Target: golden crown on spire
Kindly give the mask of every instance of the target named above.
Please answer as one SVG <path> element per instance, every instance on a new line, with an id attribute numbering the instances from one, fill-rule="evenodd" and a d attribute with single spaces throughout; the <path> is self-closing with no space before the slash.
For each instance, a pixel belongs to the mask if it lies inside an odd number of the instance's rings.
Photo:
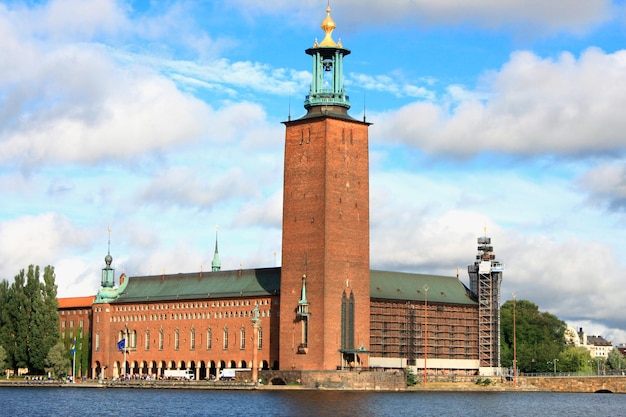
<path id="1" fill-rule="evenodd" d="M 322 21 L 321 28 L 325 31 L 325 35 L 324 39 L 316 46 L 325 47 L 336 47 L 337 43 L 332 39 L 332 33 L 336 26 L 335 22 L 333 20 L 330 15 L 331 9 L 329 4 L 326 10 L 327 14 L 326 18 Z"/>

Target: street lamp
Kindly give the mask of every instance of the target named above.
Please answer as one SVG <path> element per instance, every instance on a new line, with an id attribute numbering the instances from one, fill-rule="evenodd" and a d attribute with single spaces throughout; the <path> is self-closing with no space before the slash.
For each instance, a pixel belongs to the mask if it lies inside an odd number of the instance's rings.
<path id="1" fill-rule="evenodd" d="M 551 360 L 553 361 L 548 361 L 547 364 L 553 363 L 554 367 L 554 373 L 555 375 L 557 371 L 556 370 L 556 364 L 559 360 L 555 358 L 555 359 Z"/>
<path id="2" fill-rule="evenodd" d="M 427 333 L 428 329 L 427 318 L 427 303 L 428 285 L 425 284 L 423 287 L 425 293 L 424 314 L 424 357 L 424 386 L 427 386 Z"/>
<path id="3" fill-rule="evenodd" d="M 513 382 L 514 388 L 517 388 L 517 371 L 516 348 L 516 293 L 514 292 L 512 293 L 513 301 L 513 347 L 514 351 L 513 366 L 514 367 L 513 374 Z"/>
<path id="4" fill-rule="evenodd" d="M 259 315 L 258 302 L 257 302 L 253 311 L 253 318 L 251 319 L 253 330 L 253 342 L 252 346 L 253 350 L 252 373 L 252 379 L 256 387 L 258 383 L 258 340 L 260 320 Z"/>

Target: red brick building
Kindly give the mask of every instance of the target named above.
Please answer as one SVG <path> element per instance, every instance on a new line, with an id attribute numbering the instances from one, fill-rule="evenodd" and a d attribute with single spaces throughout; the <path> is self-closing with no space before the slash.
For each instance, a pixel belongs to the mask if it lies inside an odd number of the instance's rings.
<path id="1" fill-rule="evenodd" d="M 348 114 L 350 103 L 343 87 L 343 59 L 351 52 L 331 38 L 334 27 L 329 8 L 322 24 L 326 37 L 305 52 L 313 58 L 313 77 L 303 117 L 286 122 L 284 181 L 282 266 L 275 268 L 221 271 L 216 244 L 212 271 L 123 278 L 116 288 L 110 253 L 106 255 L 101 288 L 92 306 L 91 349 L 92 377 L 116 378 L 123 374 L 161 376 L 169 369 L 190 370 L 196 379 L 218 377 L 221 369 L 330 370 L 352 368 L 364 369 L 413 367 L 415 371 L 467 373 L 492 372 L 500 352 L 493 347 L 500 337 L 492 334 L 500 318 L 486 317 L 491 310 L 479 309 L 482 293 L 491 305 L 499 304 L 499 280 L 485 279 L 492 270 L 482 263 L 469 266 L 478 274 L 471 291 L 454 277 L 369 270 L 369 179 L 368 134 L 369 122 L 356 120 Z M 489 245 L 489 262 L 496 262 Z M 481 363 L 489 364 L 489 370 L 481 369 Z M 482 261 L 486 251 L 476 258 Z"/>
<path id="2" fill-rule="evenodd" d="M 70 350 L 75 344 L 76 360 L 76 377 L 91 376 L 91 343 L 92 311 L 92 305 L 96 298 L 95 296 L 87 296 L 83 297 L 59 298 L 58 305 L 60 334 L 66 347 Z"/>

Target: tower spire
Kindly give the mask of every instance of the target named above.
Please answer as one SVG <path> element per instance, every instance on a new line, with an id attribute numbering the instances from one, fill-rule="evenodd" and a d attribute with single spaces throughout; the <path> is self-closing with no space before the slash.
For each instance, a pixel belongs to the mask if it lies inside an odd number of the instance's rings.
<path id="1" fill-rule="evenodd" d="M 216 229 L 215 240 L 215 245 L 214 256 L 212 262 L 212 272 L 216 272 L 221 270 L 221 264 L 219 256 L 218 247 L 218 235 L 219 225 L 214 228 Z"/>
<path id="2" fill-rule="evenodd" d="M 113 258 L 110 254 L 110 240 L 111 230 L 110 226 L 107 226 L 108 236 L 108 245 L 107 254 L 105 257 L 105 266 L 102 271 L 102 279 L 101 283 L 103 288 L 112 288 L 114 285 L 114 270 L 111 266 Z"/>
<path id="3" fill-rule="evenodd" d="M 343 83 L 343 57 L 351 53 L 348 49 L 343 48 L 341 41 L 335 42 L 331 36 L 336 26 L 331 16 L 331 9 L 329 4 L 326 10 L 327 14 L 321 25 L 325 35 L 321 42 L 315 41 L 313 47 L 306 50 L 307 54 L 313 57 L 313 75 L 309 94 L 306 98 L 304 106 L 309 114 L 323 107 L 326 114 L 332 112 L 346 115 L 347 111 L 350 107 L 349 99 L 344 90 Z"/>

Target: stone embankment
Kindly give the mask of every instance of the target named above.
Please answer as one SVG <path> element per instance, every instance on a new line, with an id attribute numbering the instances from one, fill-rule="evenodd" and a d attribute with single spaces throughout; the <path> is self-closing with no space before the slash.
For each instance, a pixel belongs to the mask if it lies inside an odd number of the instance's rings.
<path id="1" fill-rule="evenodd" d="M 471 381 L 467 380 L 451 382 L 437 381 L 428 381 L 425 386 L 422 380 L 412 387 L 397 383 L 395 376 L 388 380 L 377 378 L 366 383 L 364 375 L 355 384 L 344 376 L 337 375 L 335 379 L 327 375 L 315 382 L 311 379 L 294 383 L 274 385 L 268 380 L 263 384 L 241 381 L 160 381 L 142 380 L 120 381 L 99 381 L 90 380 L 73 383 L 58 381 L 32 381 L 21 379 L 0 380 L 0 387 L 55 387 L 78 388 L 124 388 L 147 389 L 185 389 L 230 390 L 318 390 L 384 391 L 461 391 L 465 392 L 506 391 L 534 391 L 588 393 L 604 392 L 617 393 L 626 393 L 626 377 L 617 376 L 605 377 L 600 376 L 526 377 L 518 377 L 516 388 L 511 381 L 502 379 Z"/>

